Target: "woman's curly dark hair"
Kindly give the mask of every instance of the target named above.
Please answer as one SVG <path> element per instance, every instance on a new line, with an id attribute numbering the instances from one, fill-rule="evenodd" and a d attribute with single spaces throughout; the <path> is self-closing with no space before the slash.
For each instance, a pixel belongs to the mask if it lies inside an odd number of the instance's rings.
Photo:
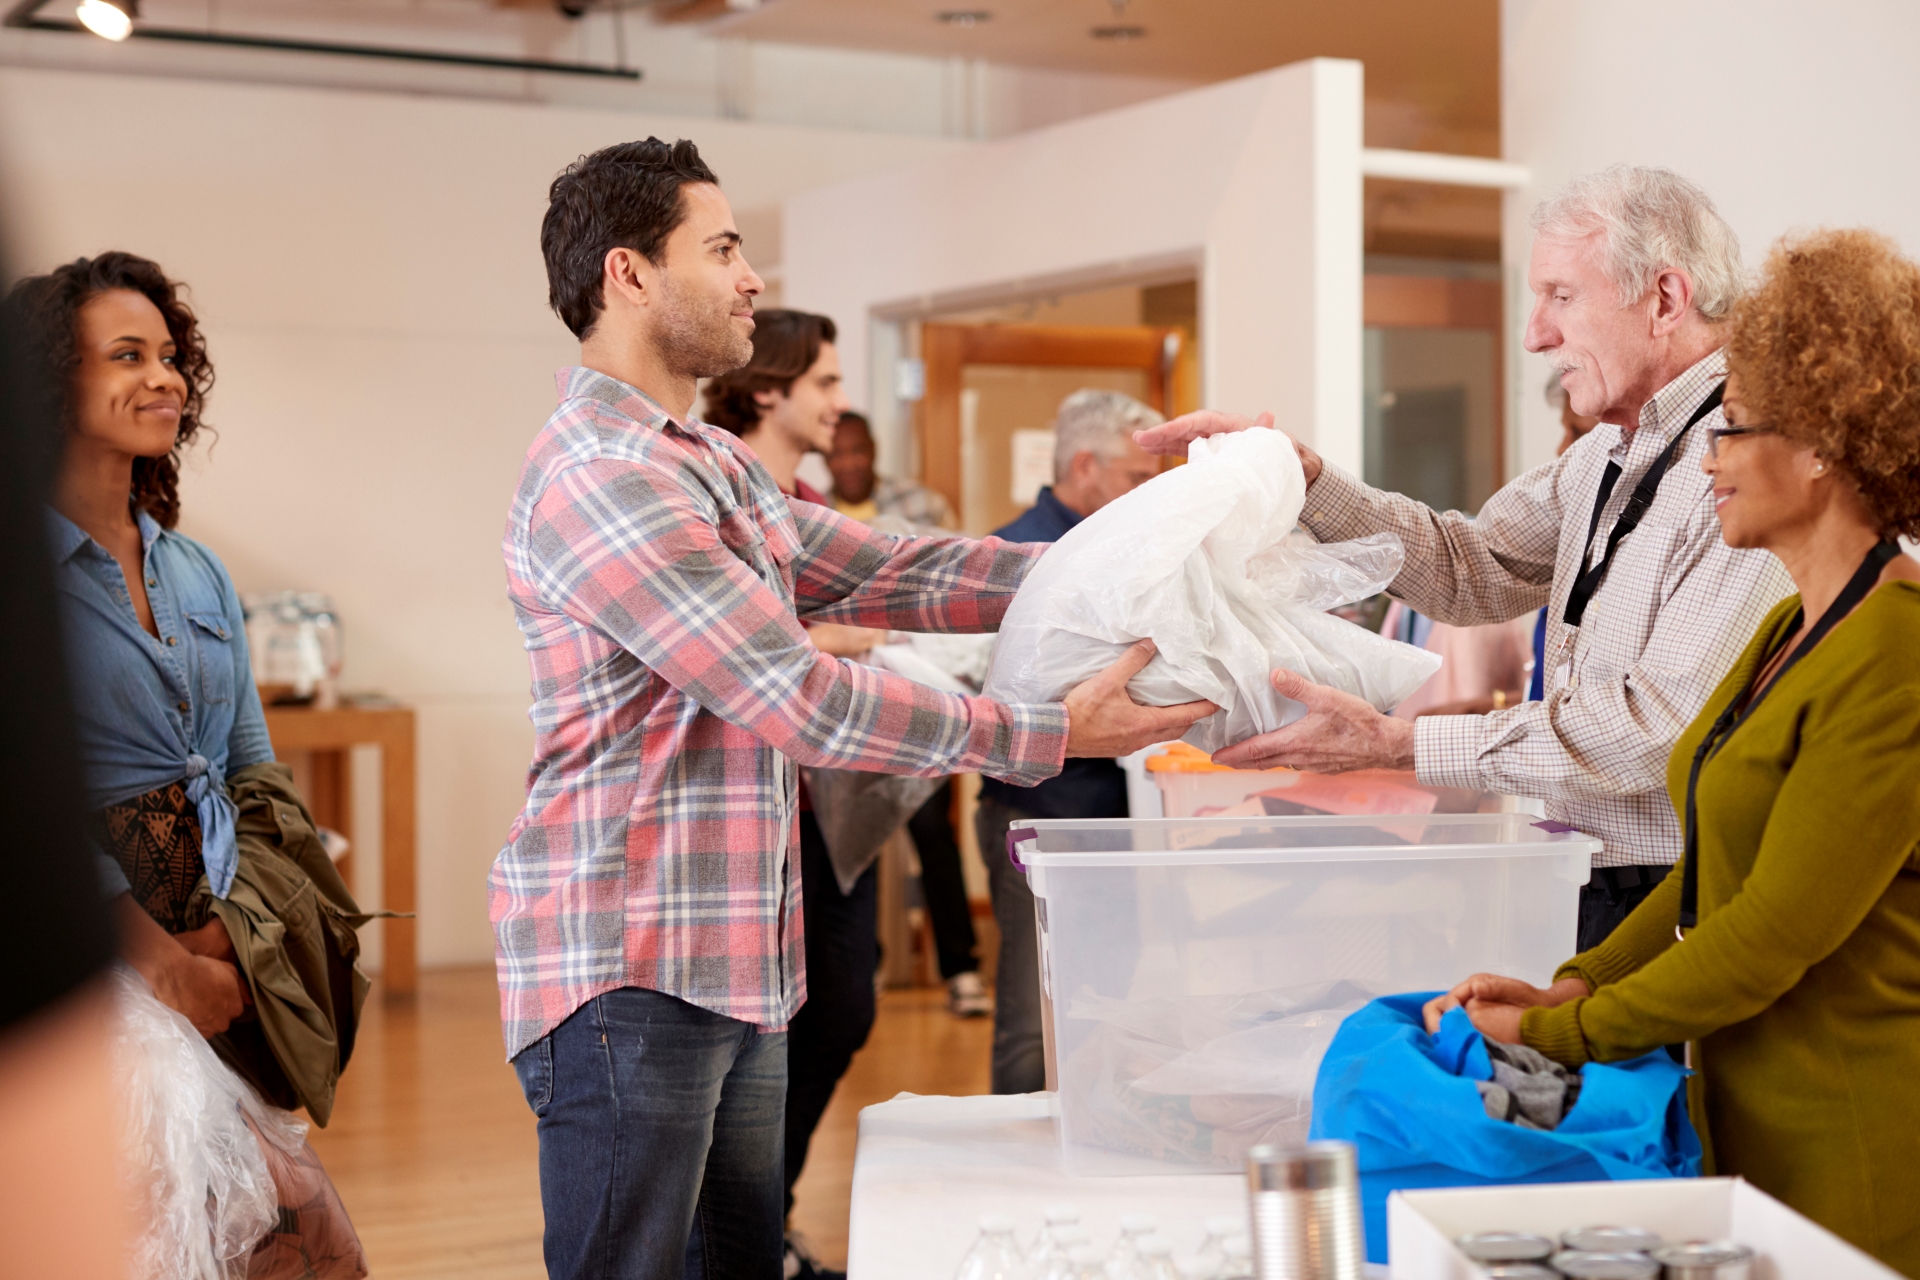
<path id="1" fill-rule="evenodd" d="M 1902 255 L 1891 240 L 1867 229 L 1825 230 L 1779 242 L 1771 251 L 1759 285 L 1736 305 L 1726 359 L 1757 419 L 1806 447 L 1853 479 L 1882 535 L 1920 536 L 1920 266 Z"/>
<path id="2" fill-rule="evenodd" d="M 134 459 L 130 509 L 144 510 L 164 528 L 174 528 L 179 518 L 178 480 L 180 456 L 204 427 L 201 415 L 214 375 L 194 313 L 179 296 L 180 288 L 155 262 L 132 254 L 114 251 L 64 264 L 47 274 L 20 279 L 4 301 L 8 322 L 25 346 L 26 366 L 38 379 L 37 393 L 44 401 L 46 421 L 59 424 L 59 435 L 47 443 L 56 456 L 72 423 L 70 403 L 74 377 L 80 361 L 77 340 L 78 316 L 85 303 L 102 293 L 125 289 L 145 295 L 160 310 L 176 350 L 176 365 L 187 387 L 174 448 L 165 456 Z"/>

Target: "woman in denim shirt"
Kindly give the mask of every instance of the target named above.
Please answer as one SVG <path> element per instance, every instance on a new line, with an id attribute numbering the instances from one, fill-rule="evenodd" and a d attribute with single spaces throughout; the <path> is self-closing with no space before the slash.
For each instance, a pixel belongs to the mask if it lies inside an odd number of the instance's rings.
<path id="1" fill-rule="evenodd" d="M 185 930 L 182 912 L 203 870 L 216 897 L 225 898 L 235 870 L 234 807 L 223 782 L 230 771 L 274 759 L 260 703 L 251 675 L 240 603 L 222 563 L 209 549 L 177 532 L 179 456 L 196 435 L 212 373 L 193 314 L 157 265 L 129 254 L 110 253 L 19 282 L 8 300 L 43 371 L 53 420 L 63 425 L 48 523 L 65 623 L 79 739 L 104 881 L 115 902 L 126 958 L 165 1003 L 186 1015 L 203 1034 L 214 1035 L 243 1013 L 248 997 L 225 927 L 217 917 L 199 929 Z"/>

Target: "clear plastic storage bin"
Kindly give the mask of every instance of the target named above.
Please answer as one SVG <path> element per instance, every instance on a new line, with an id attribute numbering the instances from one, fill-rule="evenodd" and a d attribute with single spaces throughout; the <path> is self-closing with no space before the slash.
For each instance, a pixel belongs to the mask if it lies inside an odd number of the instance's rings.
<path id="1" fill-rule="evenodd" d="M 1033 821 L 1011 833 L 1036 898 L 1049 1087 L 1057 1090 L 1060 1134 L 1068 1168 L 1075 1173 L 1213 1172 L 1239 1170 L 1253 1145 L 1305 1140 L 1317 1065 L 1341 1019 L 1375 996 L 1444 988 L 1476 971 L 1502 973 L 1543 985 L 1574 950 L 1578 894 L 1601 842 L 1524 813 L 1244 817 Z"/>

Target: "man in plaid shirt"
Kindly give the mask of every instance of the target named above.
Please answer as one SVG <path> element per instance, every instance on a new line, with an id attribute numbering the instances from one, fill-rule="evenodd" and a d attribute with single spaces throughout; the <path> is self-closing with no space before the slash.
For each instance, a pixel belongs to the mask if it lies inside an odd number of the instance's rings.
<path id="1" fill-rule="evenodd" d="M 489 878 L 506 1047 L 538 1122 L 547 1268 L 552 1277 L 777 1277 L 780 1273 L 785 1025 L 805 998 L 798 876 L 791 859 L 800 763 L 936 776 L 972 770 L 1026 782 L 1052 776 L 1067 755 L 1119 755 L 1182 733 L 1212 705 L 1143 709 L 1126 697 L 1125 682 L 1152 654 L 1145 642 L 1058 705 L 1010 705 L 943 694 L 818 652 L 798 617 L 918 631 L 992 631 L 1041 548 L 955 538 L 890 538 L 813 504 L 789 503 L 748 448 L 689 417 L 698 379 L 736 368 L 751 354 L 752 301 L 763 285 L 745 261 L 727 202 L 691 143 L 647 139 L 582 157 L 554 182 L 541 235 L 553 307 L 581 341 L 581 366 L 560 373 L 560 406 L 530 447 L 504 537 L 509 592 L 531 661 L 537 742 L 527 799 Z"/>
<path id="2" fill-rule="evenodd" d="M 1245 767 L 1285 764 L 1326 773 L 1373 767 L 1416 769 L 1422 782 L 1540 797 L 1550 816 L 1601 838 L 1604 846 L 1581 897 L 1578 947 L 1596 946 L 1659 884 L 1682 851 L 1682 835 L 1665 787 L 1669 754 L 1769 610 L 1792 589 L 1781 565 L 1767 552 L 1729 549 L 1721 537 L 1710 480 L 1701 469 L 1709 429 L 1724 425 L 1717 398 L 1724 375 L 1723 334 L 1743 277 L 1736 238 L 1699 187 L 1665 170 L 1620 166 L 1576 181 L 1535 211 L 1529 282 L 1536 296 L 1525 345 L 1551 358 L 1574 411 L 1602 423 L 1552 461 L 1508 483 L 1473 518 L 1371 488 L 1299 449 L 1309 485 L 1302 521 L 1315 536 L 1334 541 L 1391 529 L 1406 544 L 1407 564 L 1388 590 L 1435 620 L 1457 625 L 1496 624 L 1548 605 L 1544 699 L 1482 716 L 1427 716 L 1411 722 L 1380 715 L 1361 700 L 1276 671 L 1274 688 L 1308 708 L 1296 723 L 1217 753 L 1219 762 Z M 1246 420 L 1203 411 L 1139 434 L 1143 448 L 1166 452 L 1196 437 L 1250 425 Z M 1634 493 L 1664 455 L 1671 462 L 1633 528 Z"/>

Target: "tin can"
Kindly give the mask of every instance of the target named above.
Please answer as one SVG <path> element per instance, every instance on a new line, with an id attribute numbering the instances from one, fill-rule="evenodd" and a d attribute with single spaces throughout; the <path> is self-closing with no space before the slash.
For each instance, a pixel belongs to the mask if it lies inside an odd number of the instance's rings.
<path id="1" fill-rule="evenodd" d="M 1750 1280 L 1754 1255 L 1751 1249 L 1731 1242 L 1717 1241 L 1664 1245 L 1650 1252 L 1649 1256 L 1664 1267 L 1664 1280 Z"/>
<path id="2" fill-rule="evenodd" d="M 1504 1262 L 1543 1263 L 1557 1250 L 1552 1240 L 1538 1235 L 1514 1232 L 1482 1232 L 1459 1237 L 1455 1242 L 1457 1248 L 1469 1258 L 1481 1263 Z"/>
<path id="3" fill-rule="evenodd" d="M 1484 1266 L 1483 1271 L 1490 1280 L 1561 1280 L 1561 1274 L 1542 1264 L 1528 1262 L 1524 1263 L 1495 1263 Z"/>
<path id="4" fill-rule="evenodd" d="M 1569 1280 L 1661 1280 L 1661 1265 L 1643 1253 L 1570 1250 L 1555 1254 L 1550 1261 L 1551 1267 Z"/>
<path id="5" fill-rule="evenodd" d="M 1663 1239 L 1656 1233 L 1629 1226 L 1605 1225 L 1565 1231 L 1562 1235 L 1561 1242 L 1565 1250 L 1616 1253 L 1644 1253 L 1663 1244 Z"/>
<path id="6" fill-rule="evenodd" d="M 1350 1142 L 1313 1142 L 1299 1149 L 1260 1145 L 1249 1151 L 1248 1173 L 1256 1280 L 1362 1280 L 1365 1255 L 1359 1202 L 1356 1150 Z"/>

